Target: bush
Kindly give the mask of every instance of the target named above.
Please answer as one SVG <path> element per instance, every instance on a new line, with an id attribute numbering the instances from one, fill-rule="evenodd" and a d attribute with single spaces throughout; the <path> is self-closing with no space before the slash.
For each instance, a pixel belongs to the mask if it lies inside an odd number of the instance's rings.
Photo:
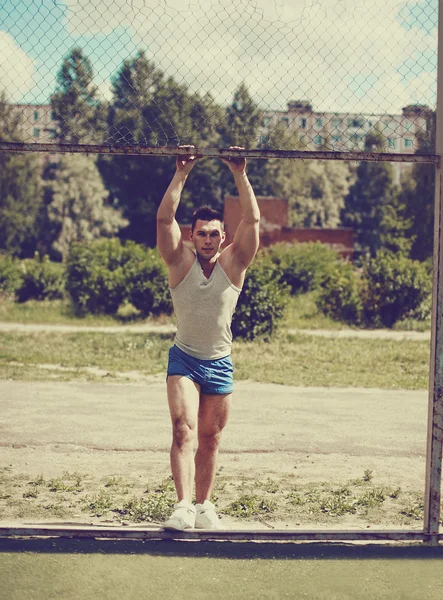
<path id="1" fill-rule="evenodd" d="M 138 257 L 133 256 L 126 266 L 126 273 L 128 280 L 129 299 L 132 305 L 140 311 L 144 315 L 172 314 L 173 310 L 172 300 L 169 289 L 168 276 L 167 268 L 156 249 L 144 249 L 139 247 L 144 253 Z"/>
<path id="2" fill-rule="evenodd" d="M 275 331 L 278 320 L 282 318 L 289 296 L 289 289 L 287 285 L 278 282 L 275 266 L 261 252 L 247 271 L 245 280 L 233 318 L 231 328 L 234 337 L 250 341 L 259 336 L 270 335 Z"/>
<path id="3" fill-rule="evenodd" d="M 368 261 L 364 264 L 363 275 L 365 283 L 363 296 L 364 314 L 365 321 L 368 325 L 392 327 L 396 321 L 409 317 L 416 317 L 422 314 L 429 302 L 432 286 L 432 281 L 427 266 L 422 263 L 407 258 L 403 256 L 385 252 L 381 252 L 375 258 Z"/>
<path id="4" fill-rule="evenodd" d="M 37 253 L 35 259 L 22 260 L 22 267 L 23 271 L 21 284 L 16 291 L 17 301 L 22 303 L 32 299 L 35 300 L 51 300 L 63 298 L 65 291 L 65 271 L 64 266 L 60 263 L 50 262 L 48 255 L 40 257 Z"/>
<path id="5" fill-rule="evenodd" d="M 67 260 L 67 282 L 66 287 L 78 312 L 89 312 L 95 314 L 114 314 L 122 302 L 128 297 L 125 282 L 124 264 L 129 261 L 130 252 L 116 239 L 100 239 L 89 243 L 77 243 L 72 245 Z"/>
<path id="6" fill-rule="evenodd" d="M 314 290 L 319 289 L 329 273 L 339 259 L 338 253 L 325 244 L 318 242 L 311 242 L 307 243 L 299 243 L 291 244 L 281 243 L 273 245 L 267 252 L 270 259 L 276 266 L 279 272 L 279 283 L 287 283 L 290 287 L 290 294 L 295 295 L 305 293 Z"/>
<path id="7" fill-rule="evenodd" d="M 362 283 L 359 274 L 351 263 L 343 261 L 337 261 L 333 268 L 325 278 L 322 283 L 316 299 L 317 306 L 324 314 L 335 320 L 357 325 L 361 323 L 363 307 L 362 300 Z"/>
<path id="8" fill-rule="evenodd" d="M 131 240 L 123 244 L 117 239 L 101 239 L 93 242 L 73 245 L 69 254 L 67 264 L 67 289 L 77 310 L 83 312 L 114 314 L 124 302 L 129 302 L 144 315 L 172 312 L 172 303 L 168 287 L 167 270 L 156 250 L 147 249 Z"/>
<path id="9" fill-rule="evenodd" d="M 23 272 L 19 261 L 6 254 L 0 254 L 0 295 L 14 297 L 22 282 L 23 276 Z"/>

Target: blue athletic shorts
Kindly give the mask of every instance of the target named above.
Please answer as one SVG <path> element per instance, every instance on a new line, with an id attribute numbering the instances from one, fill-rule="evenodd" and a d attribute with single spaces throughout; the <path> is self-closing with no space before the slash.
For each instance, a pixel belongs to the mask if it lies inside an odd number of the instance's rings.
<path id="1" fill-rule="evenodd" d="M 167 376 L 181 375 L 185 376 L 200 385 L 200 392 L 206 394 L 228 394 L 233 392 L 233 364 L 230 356 L 214 360 L 203 360 L 190 356 L 174 345 L 169 352 L 169 359 L 168 363 Z"/>

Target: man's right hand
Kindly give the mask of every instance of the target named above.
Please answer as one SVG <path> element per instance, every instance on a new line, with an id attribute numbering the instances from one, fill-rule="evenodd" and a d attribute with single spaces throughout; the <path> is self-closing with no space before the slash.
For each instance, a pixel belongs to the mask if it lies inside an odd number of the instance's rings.
<path id="1" fill-rule="evenodd" d="M 187 155 L 181 155 L 177 156 L 176 161 L 176 165 L 177 171 L 183 173 L 187 174 L 191 171 L 195 164 L 201 158 L 191 154 Z M 193 149 L 196 147 L 192 145 L 183 145 L 178 148 L 186 148 Z"/>

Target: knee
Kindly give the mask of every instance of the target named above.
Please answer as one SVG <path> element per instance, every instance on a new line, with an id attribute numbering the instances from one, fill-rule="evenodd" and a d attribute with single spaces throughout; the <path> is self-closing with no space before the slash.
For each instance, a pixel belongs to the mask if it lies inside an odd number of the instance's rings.
<path id="1" fill-rule="evenodd" d="M 188 445 L 193 445 L 195 441 L 196 436 L 195 431 L 189 424 L 183 421 L 177 421 L 173 423 L 173 442 L 177 447 L 181 448 Z"/>
<path id="2" fill-rule="evenodd" d="M 198 443 L 199 441 L 199 448 L 205 452 L 212 453 L 218 449 L 220 442 L 222 430 L 219 430 L 214 432 L 208 433 L 203 433 L 199 434 Z"/>

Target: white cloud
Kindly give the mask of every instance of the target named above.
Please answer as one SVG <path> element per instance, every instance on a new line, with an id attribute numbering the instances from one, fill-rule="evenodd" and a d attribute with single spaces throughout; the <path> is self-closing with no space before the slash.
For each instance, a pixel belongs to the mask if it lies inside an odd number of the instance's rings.
<path id="1" fill-rule="evenodd" d="M 408 0 L 401 3 L 396 0 L 254 0 L 110 0 L 64 0 L 68 6 L 68 29 L 71 34 L 108 34 L 119 27 L 130 29 L 135 46 L 147 48 L 147 54 L 169 75 L 186 82 L 195 90 L 211 92 L 218 102 L 229 103 L 236 86 L 244 79 L 262 108 L 284 108 L 288 100 L 305 98 L 310 100 L 316 110 L 397 113 L 407 104 L 418 100 L 435 106 L 436 75 L 426 63 L 420 67 L 421 71 L 412 78 L 402 79 L 398 71 L 404 62 L 430 50 L 436 52 L 437 44 L 436 35 L 428 36 L 422 28 L 403 28 L 397 16 L 401 7 L 415 2 Z"/>
<path id="2" fill-rule="evenodd" d="M 33 61 L 17 44 L 12 36 L 8 32 L 0 31 L 0 91 L 5 91 L 9 101 L 18 101 L 33 87 L 35 70 Z"/>

